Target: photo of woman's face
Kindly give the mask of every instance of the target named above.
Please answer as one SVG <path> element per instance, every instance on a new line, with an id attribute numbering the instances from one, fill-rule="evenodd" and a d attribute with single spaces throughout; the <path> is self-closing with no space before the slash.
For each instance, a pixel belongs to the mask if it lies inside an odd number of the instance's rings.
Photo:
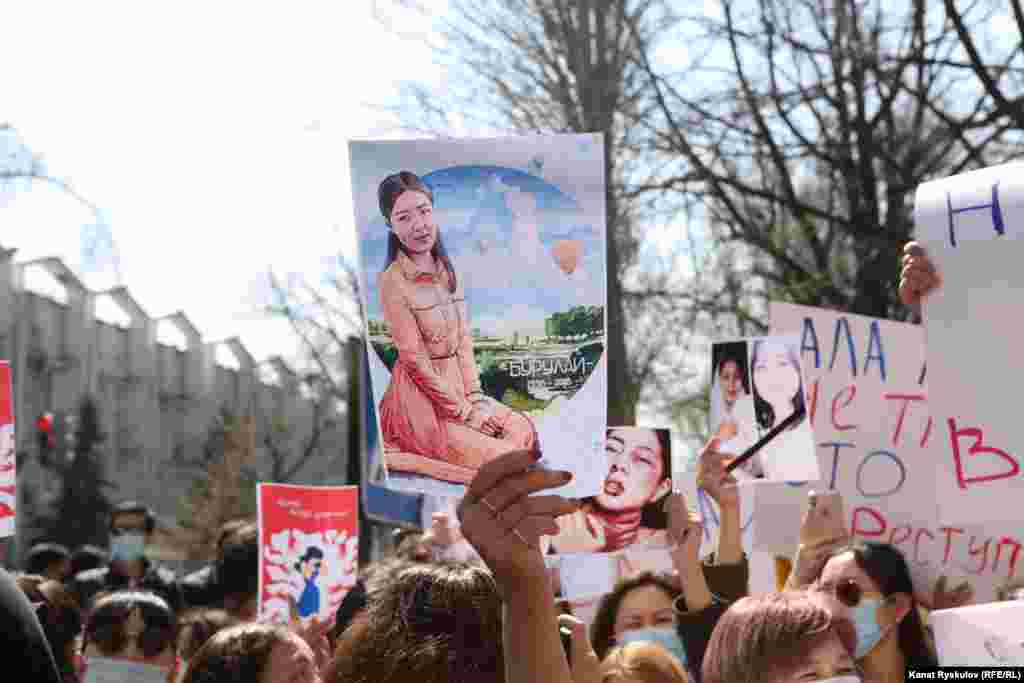
<path id="1" fill-rule="evenodd" d="M 772 345 L 774 346 L 762 346 L 758 351 L 756 363 L 753 369 L 753 378 L 757 391 L 765 401 L 773 405 L 791 402 L 798 393 L 801 387 L 799 368 L 793 364 L 784 346 Z"/>
<path id="2" fill-rule="evenodd" d="M 725 402 L 730 406 L 734 404 L 738 398 L 741 386 L 741 377 L 739 365 L 736 361 L 728 360 L 721 364 L 719 372 L 719 377 Z"/>
<path id="3" fill-rule="evenodd" d="M 390 218 L 392 230 L 406 251 L 411 254 L 421 254 L 430 252 L 436 242 L 437 230 L 433 217 L 433 208 L 429 197 L 421 192 L 410 190 L 402 193 L 395 202 Z"/>
<path id="4" fill-rule="evenodd" d="M 662 449 L 656 431 L 648 429 L 609 430 L 606 442 L 606 451 L 609 467 L 601 492 L 596 499 L 603 508 L 616 511 L 638 510 L 651 501 L 659 492 L 659 487 L 665 478 L 672 475 L 664 470 Z"/>

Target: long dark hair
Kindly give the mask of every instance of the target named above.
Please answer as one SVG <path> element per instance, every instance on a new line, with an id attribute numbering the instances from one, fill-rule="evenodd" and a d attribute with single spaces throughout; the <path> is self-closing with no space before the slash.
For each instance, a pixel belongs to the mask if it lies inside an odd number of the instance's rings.
<path id="1" fill-rule="evenodd" d="M 398 198 L 407 191 L 415 191 L 426 195 L 433 207 L 434 199 L 432 190 L 415 174 L 407 171 L 402 171 L 385 178 L 380 184 L 378 190 L 379 207 L 386 223 L 391 227 L 391 213 Z M 437 237 L 431 251 L 432 256 L 441 263 L 447 273 L 449 291 L 455 293 L 457 286 L 457 276 L 438 229 Z M 400 250 L 404 252 L 404 248 L 393 231 L 389 231 L 387 255 L 384 271 L 388 269 L 397 257 Z"/>
<path id="2" fill-rule="evenodd" d="M 614 636 L 615 624 L 621 604 L 625 597 L 634 590 L 648 586 L 655 586 L 664 592 L 670 599 L 675 600 L 680 592 L 673 583 L 663 576 L 646 570 L 634 577 L 625 579 L 617 583 L 613 590 L 602 598 L 598 606 L 590 631 L 591 640 L 595 651 L 599 658 L 603 660 L 614 647 Z"/>
<path id="3" fill-rule="evenodd" d="M 760 347 L 765 344 L 765 340 L 754 340 L 752 347 L 750 368 L 755 408 L 756 419 L 761 429 L 767 430 L 773 428 L 778 418 L 784 419 L 789 416 L 776 416 L 771 404 L 761 397 L 756 384 L 756 368 L 758 355 Z M 803 380 L 799 358 L 794 348 L 787 344 L 785 346 L 787 357 L 799 378 L 799 386 L 792 400 L 793 411 L 803 413 L 802 417 L 793 424 L 789 429 L 796 429 L 806 418 L 803 390 Z"/>
<path id="4" fill-rule="evenodd" d="M 920 618 L 909 568 L 902 553 L 892 545 L 883 543 L 864 541 L 839 550 L 833 556 L 852 551 L 857 564 L 872 580 L 879 588 L 880 592 L 887 597 L 897 593 L 904 593 L 910 598 L 910 609 L 898 626 L 898 641 L 900 649 L 906 659 L 906 668 L 924 668 L 937 666 L 937 660 L 927 643 L 924 627 Z"/>

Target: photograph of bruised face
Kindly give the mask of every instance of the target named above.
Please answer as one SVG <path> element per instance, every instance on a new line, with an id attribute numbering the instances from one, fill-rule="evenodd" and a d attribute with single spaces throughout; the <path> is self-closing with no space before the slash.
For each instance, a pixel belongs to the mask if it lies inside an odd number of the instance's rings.
<path id="1" fill-rule="evenodd" d="M 667 546 L 667 515 L 662 505 L 672 490 L 671 442 L 668 430 L 630 427 L 609 428 L 606 434 L 607 470 L 600 494 L 584 500 L 580 511 L 558 518 L 559 534 L 544 539 L 542 550 L 554 553 L 580 553 L 613 552 L 632 546 Z"/>

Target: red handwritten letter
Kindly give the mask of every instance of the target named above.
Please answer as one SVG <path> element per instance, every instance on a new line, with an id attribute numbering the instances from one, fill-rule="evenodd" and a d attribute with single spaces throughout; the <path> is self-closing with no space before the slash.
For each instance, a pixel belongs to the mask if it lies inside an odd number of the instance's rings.
<path id="1" fill-rule="evenodd" d="M 968 484 L 979 484 L 1014 477 L 1020 473 L 1020 465 L 1014 457 L 1002 450 L 985 446 L 983 431 L 979 428 L 966 428 L 958 429 L 954 418 L 949 418 L 948 422 L 959 488 L 966 489 Z M 968 449 L 968 456 L 974 456 L 988 454 L 994 455 L 1009 464 L 1009 469 L 1001 473 L 972 477 L 965 476 L 964 459 L 961 454 L 959 441 L 961 437 L 974 438 L 974 444 Z"/>

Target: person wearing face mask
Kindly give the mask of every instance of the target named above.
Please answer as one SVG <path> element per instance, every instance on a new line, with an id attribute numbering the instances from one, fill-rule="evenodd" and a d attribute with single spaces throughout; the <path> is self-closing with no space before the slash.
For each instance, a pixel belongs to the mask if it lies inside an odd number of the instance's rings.
<path id="1" fill-rule="evenodd" d="M 937 666 L 937 660 L 929 645 L 927 635 L 919 613 L 909 569 L 903 555 L 890 544 L 863 542 L 835 551 L 827 561 L 812 589 L 824 596 L 834 615 L 851 620 L 856 629 L 857 639 L 854 655 L 869 681 L 904 681 L 906 668 L 924 668 Z"/>
<path id="2" fill-rule="evenodd" d="M 853 627 L 846 621 L 830 612 L 820 598 L 803 591 L 792 591 L 756 597 L 746 597 L 733 604 L 721 617 L 711 637 L 702 667 L 703 683 L 861 683 L 861 675 L 850 653 L 855 646 L 856 638 Z"/>
<path id="3" fill-rule="evenodd" d="M 95 596 L 100 593 L 127 589 L 151 591 L 164 599 L 173 610 L 179 610 L 182 604 L 181 593 L 173 572 L 146 558 L 146 546 L 155 528 L 155 517 L 149 508 L 137 502 L 129 501 L 116 505 L 111 513 L 109 527 L 111 541 L 109 566 L 80 573 L 71 580 L 70 585 L 80 605 L 87 608 Z"/>
<path id="4" fill-rule="evenodd" d="M 174 646 L 175 616 L 168 603 L 154 593 L 137 591 L 117 591 L 98 597 L 86 621 L 82 651 L 85 658 L 85 683 L 107 680 L 104 676 L 122 676 L 141 683 L 165 683 L 172 673 L 176 655 Z"/>

